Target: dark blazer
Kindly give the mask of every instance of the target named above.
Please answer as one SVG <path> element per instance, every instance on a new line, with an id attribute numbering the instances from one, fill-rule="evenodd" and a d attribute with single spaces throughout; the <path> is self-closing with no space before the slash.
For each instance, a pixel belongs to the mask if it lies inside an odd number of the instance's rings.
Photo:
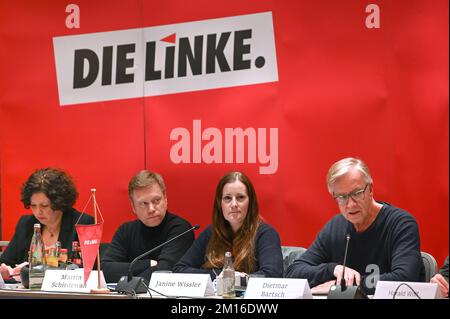
<path id="1" fill-rule="evenodd" d="M 0 257 L 0 263 L 4 263 L 13 267 L 16 265 L 28 260 L 28 254 L 34 230 L 34 224 L 40 222 L 32 215 L 26 215 L 21 217 L 16 226 L 15 232 L 6 249 Z M 80 219 L 80 213 L 72 208 L 71 209 L 64 211 L 62 216 L 61 227 L 58 240 L 61 242 L 61 248 L 67 248 L 70 256 L 72 245 L 72 241 L 78 241 L 78 236 L 76 232 L 75 225 L 79 219 L 79 224 L 93 224 L 95 219 L 91 216 L 84 213 Z"/>

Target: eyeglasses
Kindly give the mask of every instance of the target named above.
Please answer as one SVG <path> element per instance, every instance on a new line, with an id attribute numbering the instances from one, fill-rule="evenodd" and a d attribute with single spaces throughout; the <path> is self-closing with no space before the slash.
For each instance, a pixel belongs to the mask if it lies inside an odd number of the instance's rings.
<path id="1" fill-rule="evenodd" d="M 356 190 L 350 193 L 339 195 L 335 195 L 333 196 L 334 198 L 338 203 L 338 204 L 343 206 L 347 204 L 350 197 L 356 202 L 363 200 L 365 196 L 365 192 L 369 184 L 369 183 L 363 188 L 365 189 Z"/>

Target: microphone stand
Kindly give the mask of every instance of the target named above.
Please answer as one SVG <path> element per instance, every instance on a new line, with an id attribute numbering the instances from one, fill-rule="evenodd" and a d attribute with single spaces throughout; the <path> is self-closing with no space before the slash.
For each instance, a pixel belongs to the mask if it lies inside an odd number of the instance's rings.
<path id="1" fill-rule="evenodd" d="M 342 276 L 340 284 L 337 284 L 331 287 L 328 295 L 326 299 L 369 299 L 366 295 L 362 290 L 360 286 L 347 286 L 345 280 L 345 271 L 347 255 L 348 251 L 348 247 L 350 239 L 350 235 L 348 233 L 346 236 L 346 246 L 344 256 Z"/>
<path id="2" fill-rule="evenodd" d="M 126 276 L 122 276 L 117 284 L 116 291 L 120 293 L 131 293 L 133 292 L 137 294 L 142 293 L 146 293 L 148 289 L 147 288 L 149 285 L 149 281 L 142 277 L 132 276 L 132 269 L 135 263 L 140 259 L 148 255 L 182 236 L 194 230 L 199 229 L 200 226 L 197 224 L 191 228 L 163 243 L 138 256 L 134 259 L 132 261 L 129 266 L 128 272 Z"/>
<path id="3" fill-rule="evenodd" d="M 346 289 L 345 274 L 346 261 L 347 257 L 349 241 L 350 240 L 350 236 L 348 233 L 346 236 L 346 246 L 344 255 L 343 268 L 341 280 L 340 285 L 341 285 L 341 289 L 344 290 Z"/>

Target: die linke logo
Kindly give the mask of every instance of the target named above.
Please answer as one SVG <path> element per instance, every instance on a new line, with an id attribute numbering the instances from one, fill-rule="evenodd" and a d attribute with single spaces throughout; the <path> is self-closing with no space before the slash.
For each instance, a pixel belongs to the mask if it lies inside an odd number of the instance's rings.
<path id="1" fill-rule="evenodd" d="M 141 97 L 262 83 L 278 81 L 278 75 L 272 17 L 270 12 L 153 27 L 59 37 L 54 37 L 54 49 L 60 105 L 65 105 Z"/>

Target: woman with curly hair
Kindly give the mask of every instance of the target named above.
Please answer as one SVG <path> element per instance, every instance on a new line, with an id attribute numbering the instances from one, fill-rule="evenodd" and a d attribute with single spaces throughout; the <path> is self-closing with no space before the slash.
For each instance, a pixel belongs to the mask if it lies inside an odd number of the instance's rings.
<path id="1" fill-rule="evenodd" d="M 225 252 L 230 251 L 233 256 L 235 269 L 244 274 L 256 274 L 268 277 L 283 277 L 283 263 L 279 236 L 276 230 L 261 219 L 255 190 L 249 178 L 241 172 L 231 172 L 223 177 L 217 185 L 212 217 L 212 224 L 205 229 L 194 242 L 191 247 L 173 269 L 174 272 L 193 273 L 209 273 L 213 280 L 223 269 Z"/>
<path id="2" fill-rule="evenodd" d="M 81 214 L 73 208 L 77 198 L 78 194 L 72 179 L 68 174 L 61 170 L 53 168 L 44 168 L 34 172 L 23 185 L 21 191 L 21 199 L 26 209 L 32 208 L 32 215 L 26 215 L 21 217 L 16 226 L 15 232 L 10 242 L 5 250 L 0 257 L 1 268 L 2 277 L 7 280 L 11 275 L 13 267 L 15 275 L 21 270 L 15 266 L 28 260 L 28 253 L 33 233 L 35 223 L 41 224 L 42 233 L 42 237 L 45 248 L 54 247 L 57 241 L 61 241 L 61 248 L 67 248 L 70 254 L 72 246 L 72 241 L 78 241 L 78 237 L 75 229 L 75 223 L 86 224 L 90 224 L 94 223 L 93 217 L 85 214 L 80 217 Z"/>

